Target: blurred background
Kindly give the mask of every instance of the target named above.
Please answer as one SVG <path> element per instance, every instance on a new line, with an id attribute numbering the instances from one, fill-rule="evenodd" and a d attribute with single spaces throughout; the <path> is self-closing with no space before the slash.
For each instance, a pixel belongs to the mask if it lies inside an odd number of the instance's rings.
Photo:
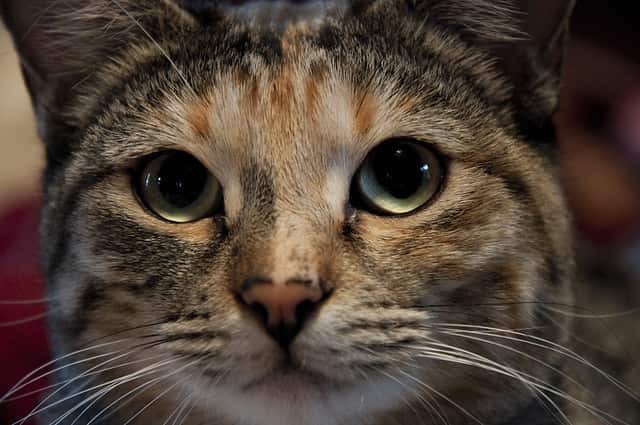
<path id="1" fill-rule="evenodd" d="M 573 23 L 573 37 L 566 61 L 561 109 L 556 118 L 559 130 L 560 166 L 569 201 L 575 217 L 577 246 L 582 273 L 577 283 L 577 304 L 599 312 L 625 312 L 640 306 L 640 46 L 640 1 L 579 0 Z M 37 138 L 30 103 L 21 78 L 18 62 L 7 33 L 0 29 L 0 364 L 4 364 L 0 379 L 0 394 L 4 393 L 10 384 L 47 359 L 47 345 L 41 316 L 43 308 L 41 304 L 17 304 L 6 301 L 36 299 L 41 297 L 36 257 L 37 202 L 39 195 L 39 177 L 43 167 L 43 151 Z M 640 315 L 625 314 L 622 321 L 611 324 L 628 339 L 635 339 L 640 347 L 638 327 Z M 8 423 L 9 418 L 28 408 L 30 402 L 28 398 L 10 408 L 0 404 L 0 423 Z M 631 355 L 622 371 L 633 382 L 640 383 L 639 356 Z"/>
<path id="2" fill-rule="evenodd" d="M 5 208 L 17 200 L 32 197 L 38 190 L 38 176 L 44 163 L 41 146 L 37 139 L 30 101 L 23 83 L 17 58 L 8 34 L 0 23 L 0 209 Z"/>

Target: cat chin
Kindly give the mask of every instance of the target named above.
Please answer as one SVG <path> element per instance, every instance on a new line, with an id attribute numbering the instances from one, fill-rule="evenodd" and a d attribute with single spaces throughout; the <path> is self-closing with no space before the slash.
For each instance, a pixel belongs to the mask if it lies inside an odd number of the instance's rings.
<path id="1" fill-rule="evenodd" d="M 326 379 L 296 371 L 280 371 L 269 374 L 242 387 L 217 386 L 204 388 L 200 386 L 193 392 L 199 395 L 198 399 L 201 409 L 210 411 L 213 417 L 224 417 L 231 423 L 246 425 L 327 425 L 368 423 L 371 419 L 404 403 L 415 391 L 410 382 L 386 378 L 378 378 L 347 384 L 343 383 L 337 384 Z"/>

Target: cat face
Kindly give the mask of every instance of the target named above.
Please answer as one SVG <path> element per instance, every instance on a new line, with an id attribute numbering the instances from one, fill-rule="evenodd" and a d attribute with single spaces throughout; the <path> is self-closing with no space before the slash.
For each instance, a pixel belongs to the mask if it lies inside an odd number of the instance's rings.
<path id="1" fill-rule="evenodd" d="M 492 346 L 469 331 L 495 332 L 534 328 L 559 320 L 543 303 L 566 301 L 571 269 L 568 222 L 552 162 L 540 146 L 553 137 L 544 131 L 555 102 L 556 76 L 538 80 L 534 90 L 525 76 L 498 68 L 492 43 L 513 41 L 515 26 L 496 9 L 469 8 L 474 17 L 449 15 L 457 8 L 440 4 L 408 6 L 387 1 L 358 5 L 314 24 L 302 19 L 273 31 L 228 17 L 220 11 L 185 9 L 164 1 L 153 13 L 148 4 L 100 3 L 118 32 L 124 27 L 132 34 L 96 47 L 81 46 L 83 56 L 103 59 L 80 68 L 27 74 L 50 153 L 42 234 L 44 258 L 51 298 L 50 324 L 60 354 L 103 343 L 91 353 L 122 356 L 98 376 L 106 382 L 148 367 L 167 392 L 155 415 L 173 411 L 187 393 L 193 401 L 195 417 L 219 417 L 234 423 L 348 423 L 385 418 L 428 418 L 430 396 L 453 400 L 450 417 L 470 415 L 485 419 L 494 411 L 514 412 L 530 395 L 528 387 L 511 375 L 486 371 L 493 361 L 550 381 L 554 357 L 547 351 L 522 357 L 517 341 L 497 340 Z M 97 23 L 76 5 L 56 17 L 74 16 L 91 30 Z M 104 399 L 113 400 L 145 381 L 123 380 Z M 49 68 L 51 61 L 24 51 L 36 70 Z M 536 331 L 539 337 L 559 342 L 555 326 Z M 132 404 L 148 402 L 161 392 L 153 390 Z M 488 33 L 482 19 L 494 19 L 498 29 Z M 82 72 L 85 78 L 68 87 L 68 78 Z M 86 364 L 105 369 L 99 360 Z"/>

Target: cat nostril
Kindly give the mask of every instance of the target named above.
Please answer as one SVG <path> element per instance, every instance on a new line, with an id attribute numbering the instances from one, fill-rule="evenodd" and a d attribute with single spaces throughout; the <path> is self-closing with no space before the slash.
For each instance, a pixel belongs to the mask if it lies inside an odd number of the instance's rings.
<path id="1" fill-rule="evenodd" d="M 296 319 L 300 322 L 305 322 L 310 315 L 314 312 L 317 306 L 317 303 L 307 300 L 305 300 L 299 304 L 296 308 L 295 313 Z"/>
<path id="2" fill-rule="evenodd" d="M 327 293 L 312 282 L 292 281 L 285 284 L 270 283 L 253 279 L 246 281 L 239 295 L 242 302 L 250 308 L 272 337 L 281 345 L 286 348 L 293 340 L 302 328 L 305 323 L 326 297 Z"/>
<path id="3" fill-rule="evenodd" d="M 268 312 L 265 306 L 258 302 L 253 302 L 255 303 L 249 304 L 249 306 L 261 323 L 268 323 Z"/>

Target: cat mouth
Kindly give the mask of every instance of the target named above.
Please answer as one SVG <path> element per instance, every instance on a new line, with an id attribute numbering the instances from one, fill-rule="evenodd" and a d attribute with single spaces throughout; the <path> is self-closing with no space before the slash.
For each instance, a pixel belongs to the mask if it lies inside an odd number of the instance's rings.
<path id="1" fill-rule="evenodd" d="M 285 360 L 278 366 L 259 377 L 254 379 L 242 386 L 241 390 L 244 392 L 250 392 L 264 390 L 272 390 L 292 392 L 304 391 L 306 392 L 319 391 L 323 392 L 345 388 L 345 383 L 336 380 L 325 375 L 296 364 L 289 360 Z"/>

